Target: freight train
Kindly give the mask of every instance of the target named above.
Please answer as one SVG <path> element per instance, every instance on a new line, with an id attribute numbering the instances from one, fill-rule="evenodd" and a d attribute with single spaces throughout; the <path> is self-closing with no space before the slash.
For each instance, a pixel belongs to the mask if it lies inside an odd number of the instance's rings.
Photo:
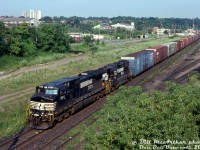
<path id="1" fill-rule="evenodd" d="M 37 86 L 35 93 L 30 99 L 30 103 L 28 111 L 28 119 L 32 128 L 39 129 L 47 129 L 53 126 L 55 123 L 60 121 L 64 118 L 66 118 L 94 102 L 105 95 L 109 94 L 110 92 L 134 78 L 174 54 L 200 39 L 200 33 L 196 33 L 195 35 L 186 37 L 177 41 L 172 42 L 164 44 L 133 53 L 126 56 L 121 57 L 120 61 L 102 67 L 95 70 L 91 70 L 83 72 L 77 75 L 78 76 L 65 77 L 61 79 Z"/>

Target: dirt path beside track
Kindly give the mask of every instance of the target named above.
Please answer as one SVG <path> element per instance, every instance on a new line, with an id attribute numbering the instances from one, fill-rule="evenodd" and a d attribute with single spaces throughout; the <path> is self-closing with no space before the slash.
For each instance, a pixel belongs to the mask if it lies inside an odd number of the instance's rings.
<path id="1" fill-rule="evenodd" d="M 16 76 L 20 74 L 25 73 L 36 71 L 44 69 L 53 68 L 67 64 L 70 62 L 80 61 L 81 60 L 85 58 L 86 58 L 87 55 L 80 55 L 72 58 L 68 58 L 57 61 L 53 61 L 48 63 L 43 64 L 39 64 L 35 66 L 27 67 L 25 67 L 16 71 L 14 71 L 10 73 L 4 74 L 0 74 L 0 80 L 2 80 L 9 77 Z"/>

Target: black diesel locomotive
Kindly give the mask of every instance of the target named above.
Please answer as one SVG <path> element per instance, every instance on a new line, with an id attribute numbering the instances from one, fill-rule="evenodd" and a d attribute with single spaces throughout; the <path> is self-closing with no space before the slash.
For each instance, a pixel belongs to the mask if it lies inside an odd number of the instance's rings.
<path id="1" fill-rule="evenodd" d="M 35 94 L 31 97 L 30 104 L 29 116 L 30 126 L 36 129 L 46 129 L 52 126 L 55 122 L 60 121 L 64 118 L 68 118 L 70 114 L 73 114 L 84 107 L 85 107 L 97 100 L 104 95 L 108 94 L 114 89 L 127 82 L 131 78 L 131 74 L 129 71 L 129 63 L 125 60 L 120 61 L 95 70 L 91 70 L 81 73 L 77 76 L 67 77 L 38 86 L 37 85 Z"/>

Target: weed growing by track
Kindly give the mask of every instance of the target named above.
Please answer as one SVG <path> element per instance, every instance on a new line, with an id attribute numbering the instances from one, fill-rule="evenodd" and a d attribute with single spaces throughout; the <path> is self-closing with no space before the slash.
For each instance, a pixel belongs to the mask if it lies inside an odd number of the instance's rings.
<path id="1" fill-rule="evenodd" d="M 31 95 L 27 95 L 22 98 L 18 99 L 15 100 L 17 101 L 10 103 L 1 105 L 0 108 L 0 134 L 0 140 L 1 140 L 7 136 L 7 135 L 11 135 L 21 130 L 26 126 L 27 122 L 26 112 L 27 104 L 28 101 L 27 100 L 30 96 Z"/>

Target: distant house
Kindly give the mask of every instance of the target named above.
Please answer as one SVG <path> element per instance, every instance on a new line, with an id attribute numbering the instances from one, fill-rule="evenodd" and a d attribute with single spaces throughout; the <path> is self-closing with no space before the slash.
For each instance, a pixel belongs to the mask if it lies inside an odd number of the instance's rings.
<path id="1" fill-rule="evenodd" d="M 96 29 L 107 30 L 113 29 L 112 28 L 112 26 L 106 23 L 103 23 L 98 25 L 92 28 Z"/>
<path id="2" fill-rule="evenodd" d="M 135 28 L 134 22 L 131 22 L 131 24 L 119 23 L 112 25 L 110 25 L 114 28 L 125 28 L 127 30 L 134 30 Z"/>
<path id="3" fill-rule="evenodd" d="M 154 27 L 153 30 L 154 33 L 160 35 L 164 35 L 165 31 L 169 32 L 171 30 L 163 28 Z"/>
<path id="4" fill-rule="evenodd" d="M 68 33 L 70 37 L 71 36 L 72 37 L 74 41 L 78 43 L 79 42 L 81 42 L 81 39 L 85 37 L 86 36 L 93 36 L 93 39 L 97 40 L 97 39 L 101 40 L 104 39 L 104 36 L 102 35 L 91 34 L 77 33 Z"/>
<path id="5" fill-rule="evenodd" d="M 32 18 L 7 18 L 0 20 L 1 22 L 5 23 L 6 26 L 14 26 L 19 25 L 25 23 L 30 25 L 31 26 L 39 26 L 40 22 L 39 20 Z"/>
<path id="6" fill-rule="evenodd" d="M 82 35 L 82 33 L 68 33 L 71 38 L 72 36 L 73 42 L 78 43 L 82 42 L 81 41 Z"/>

